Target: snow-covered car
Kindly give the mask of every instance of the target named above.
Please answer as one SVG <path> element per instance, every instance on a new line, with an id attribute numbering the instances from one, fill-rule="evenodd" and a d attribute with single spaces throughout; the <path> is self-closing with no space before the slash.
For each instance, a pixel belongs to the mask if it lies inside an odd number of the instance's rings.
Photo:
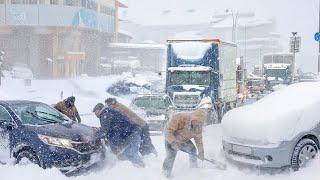
<path id="1" fill-rule="evenodd" d="M 277 168 L 290 167 L 295 170 L 305 166 L 309 161 L 315 157 L 319 150 L 320 130 L 320 113 L 319 109 L 320 103 L 320 82 L 307 82 L 292 85 L 281 89 L 250 105 L 241 107 L 230 111 L 224 117 L 222 122 L 223 134 L 223 147 L 226 158 L 237 164 L 243 164 L 263 168 Z"/>
<path id="2" fill-rule="evenodd" d="M 32 80 L 33 78 L 33 73 L 31 69 L 26 66 L 22 65 L 18 65 L 20 66 L 13 66 L 12 69 L 12 77 L 14 78 L 21 79 Z"/>
<path id="3" fill-rule="evenodd" d="M 117 96 L 124 95 L 137 94 L 140 92 L 150 92 L 150 85 L 148 84 L 143 84 L 143 85 L 128 81 L 122 80 L 124 81 L 119 81 L 113 84 L 112 85 L 112 86 L 107 89 L 107 92 L 110 94 Z"/>
<path id="4" fill-rule="evenodd" d="M 299 81 L 302 82 L 310 82 L 318 80 L 317 79 L 317 78 L 316 74 L 315 74 L 311 72 L 307 72 L 309 73 L 304 73 L 300 76 L 299 77 Z"/>
<path id="5" fill-rule="evenodd" d="M 43 103 L 30 101 L 0 101 L 0 165 L 10 163 L 12 160 L 16 163 L 34 163 L 45 169 L 55 167 L 67 175 L 71 175 L 80 171 L 89 169 L 102 161 L 105 155 L 105 146 L 102 140 L 100 132 L 93 128 L 79 123 L 75 123 L 63 114 L 51 107 Z"/>
<path id="6" fill-rule="evenodd" d="M 135 98 L 133 100 L 131 104 L 131 107 L 142 114 L 147 122 L 151 131 L 157 131 L 162 132 L 163 128 L 170 116 L 173 112 L 174 107 L 172 102 L 169 96 L 165 94 L 142 94 L 144 95 L 139 95 Z"/>

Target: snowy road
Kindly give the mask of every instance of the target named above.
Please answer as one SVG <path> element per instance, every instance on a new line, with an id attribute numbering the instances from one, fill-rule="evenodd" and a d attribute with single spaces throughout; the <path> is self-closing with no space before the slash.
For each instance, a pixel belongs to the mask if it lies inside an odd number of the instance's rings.
<path id="1" fill-rule="evenodd" d="M 110 85 L 120 77 L 116 77 L 84 78 L 71 81 L 63 80 L 48 81 L 42 80 L 32 82 L 32 87 L 25 88 L 22 82 L 19 81 L 5 80 L 0 90 L 0 99 L 25 99 L 41 101 L 49 104 L 53 104 L 60 99 L 60 92 L 64 91 L 64 97 L 74 94 L 77 98 L 76 104 L 81 114 L 83 114 L 84 123 L 94 126 L 99 126 L 98 121 L 91 112 L 93 105 L 100 101 L 101 102 L 108 96 L 105 92 L 106 87 Z M 43 170 L 34 165 L 22 166 L 0 165 L 1 180 L 23 179 L 24 180 L 62 180 L 66 179 L 89 180 L 108 180 L 106 179 L 119 180 L 138 179 L 155 180 L 164 179 L 161 175 L 161 167 L 165 154 L 162 136 L 154 136 L 153 141 L 159 152 L 159 157 L 150 156 L 145 158 L 147 168 L 141 169 L 135 168 L 128 162 L 118 162 L 112 167 L 101 170 L 77 177 L 68 178 L 63 175 L 56 169 Z M 251 170 L 241 170 L 229 164 L 226 171 L 212 169 L 208 163 L 199 164 L 204 168 L 192 169 L 188 168 L 188 156 L 180 152 L 177 157 L 173 172 L 173 179 L 182 180 L 192 180 L 196 179 L 211 180 L 280 180 L 284 179 L 289 180 L 299 180 L 303 179 L 314 180 L 320 179 L 320 160 L 317 159 L 306 168 L 298 172 L 285 172 L 281 174 L 271 175 Z M 223 161 L 224 159 L 221 150 L 221 129 L 220 125 L 207 127 L 204 133 L 206 157 L 211 158 L 216 158 Z M 126 100 L 122 99 L 123 102 L 128 103 Z"/>

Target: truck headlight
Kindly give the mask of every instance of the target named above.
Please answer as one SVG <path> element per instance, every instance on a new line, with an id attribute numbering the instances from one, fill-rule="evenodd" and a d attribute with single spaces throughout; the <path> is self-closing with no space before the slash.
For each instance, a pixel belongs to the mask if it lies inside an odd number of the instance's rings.
<path id="1" fill-rule="evenodd" d="M 44 142 L 46 144 L 60 147 L 65 148 L 72 149 L 73 147 L 72 142 L 71 144 L 71 140 L 62 138 L 58 138 L 49 136 L 42 135 L 38 135 L 38 136 L 42 142 Z"/>

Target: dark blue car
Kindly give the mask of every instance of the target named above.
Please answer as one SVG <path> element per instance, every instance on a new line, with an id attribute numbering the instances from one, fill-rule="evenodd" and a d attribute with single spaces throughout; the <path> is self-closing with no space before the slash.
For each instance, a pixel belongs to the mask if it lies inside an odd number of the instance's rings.
<path id="1" fill-rule="evenodd" d="M 43 103 L 28 101 L 0 101 L 0 164 L 5 164 L 13 161 L 17 164 L 23 162 L 31 162 L 37 164 L 43 168 L 48 168 L 55 167 L 59 169 L 64 173 L 69 174 L 73 173 L 82 169 L 88 169 L 102 160 L 104 156 L 104 144 L 99 135 L 98 131 L 91 127 L 77 123 L 73 123 L 70 119 L 53 108 Z"/>

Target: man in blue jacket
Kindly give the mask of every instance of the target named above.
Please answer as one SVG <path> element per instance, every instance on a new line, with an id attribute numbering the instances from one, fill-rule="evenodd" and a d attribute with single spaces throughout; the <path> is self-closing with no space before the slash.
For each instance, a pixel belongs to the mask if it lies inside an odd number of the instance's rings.
<path id="1" fill-rule="evenodd" d="M 101 102 L 94 107 L 93 111 L 100 120 L 101 128 L 102 133 L 104 133 L 112 151 L 117 155 L 119 159 L 124 160 L 128 160 L 132 162 L 135 166 L 140 167 L 146 167 L 144 162 L 139 154 L 139 149 L 141 141 L 140 132 L 141 134 L 141 129 L 138 125 L 131 122 L 128 118 L 118 111 L 110 107 L 105 107 Z"/>

